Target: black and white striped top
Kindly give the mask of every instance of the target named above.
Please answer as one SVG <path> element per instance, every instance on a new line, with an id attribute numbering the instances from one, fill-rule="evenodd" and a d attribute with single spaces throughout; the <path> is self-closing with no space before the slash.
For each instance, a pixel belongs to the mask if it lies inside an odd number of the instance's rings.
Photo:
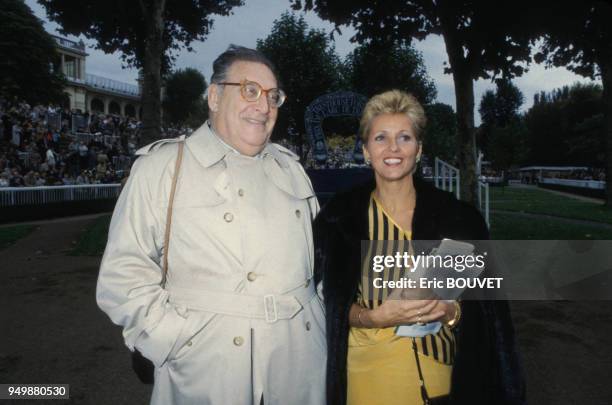
<path id="1" fill-rule="evenodd" d="M 387 288 L 374 288 L 373 278 L 381 278 L 387 281 L 396 281 L 406 276 L 410 269 L 404 267 L 386 268 L 381 272 L 374 272 L 372 264 L 373 255 L 393 255 L 397 252 L 411 251 L 411 231 L 402 229 L 386 212 L 378 200 L 371 194 L 368 214 L 369 226 L 369 237 L 372 242 L 368 245 L 368 249 L 362 262 L 362 276 L 360 285 L 358 302 L 361 306 L 372 309 L 381 305 L 391 291 Z M 453 332 L 444 325 L 437 334 L 415 339 L 419 352 L 445 364 L 453 364 L 456 348 L 456 340 Z"/>

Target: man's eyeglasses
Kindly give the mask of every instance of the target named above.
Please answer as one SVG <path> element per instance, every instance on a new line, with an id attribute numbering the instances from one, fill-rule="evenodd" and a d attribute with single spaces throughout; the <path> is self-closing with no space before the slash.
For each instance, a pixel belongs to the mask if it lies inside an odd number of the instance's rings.
<path id="1" fill-rule="evenodd" d="M 240 86 L 240 92 L 243 99 L 249 102 L 256 102 L 261 96 L 264 93 L 270 106 L 274 108 L 280 108 L 286 99 L 284 91 L 278 88 L 264 89 L 262 87 L 259 83 L 251 81 L 244 80 L 240 83 L 230 82 L 220 82 L 219 85 L 223 85 Z"/>

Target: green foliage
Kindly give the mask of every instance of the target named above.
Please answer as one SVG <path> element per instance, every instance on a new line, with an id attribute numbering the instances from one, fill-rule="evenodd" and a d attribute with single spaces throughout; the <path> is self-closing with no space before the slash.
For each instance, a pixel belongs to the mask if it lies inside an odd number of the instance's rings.
<path id="1" fill-rule="evenodd" d="M 356 47 L 346 58 L 345 63 L 347 81 L 353 90 L 370 97 L 383 91 L 396 88 L 412 93 L 423 104 L 431 103 L 436 97 L 436 88 L 432 79 L 428 76 L 421 53 L 416 50 L 405 41 L 397 41 L 388 43 L 379 41 L 369 41 Z"/>
<path id="2" fill-rule="evenodd" d="M 564 87 L 549 93 L 541 93 L 536 97 L 534 105 L 525 115 L 525 121 L 527 129 L 527 144 L 529 151 L 526 163 L 542 165 L 584 165 L 598 167 L 603 167 L 605 162 L 605 139 L 602 92 L 601 86 L 589 84 L 575 84 L 570 87 Z"/>
<path id="3" fill-rule="evenodd" d="M 545 62 L 549 66 L 561 66 L 583 76 L 591 78 L 601 77 L 603 86 L 603 101 L 605 106 L 603 114 L 604 130 L 603 154 L 605 159 L 606 173 L 607 204 L 612 208 L 612 45 L 612 5 L 609 0 L 575 1 L 568 0 L 556 1 L 547 0 L 555 8 L 555 13 L 545 14 L 541 21 L 541 26 L 545 33 L 543 45 L 539 53 L 534 56 L 537 62 Z"/>
<path id="4" fill-rule="evenodd" d="M 31 104 L 44 103 L 62 103 L 64 96 L 63 91 L 65 80 L 61 72 L 53 71 L 50 67 L 58 61 L 54 40 L 44 29 L 40 20 L 35 17 L 27 5 L 22 0 L 0 0 L 0 52 L 2 59 L 0 66 L 0 95 L 4 97 L 25 100 Z"/>
<path id="5" fill-rule="evenodd" d="M 334 22 L 337 29 L 342 25 L 351 25 L 358 31 L 352 39 L 362 44 L 374 40 L 382 42 L 421 40 L 431 34 L 443 36 L 449 62 L 444 71 L 453 74 L 457 109 L 458 165 L 461 172 L 462 198 L 472 202 L 476 201 L 474 106 L 473 81 L 482 78 L 500 77 L 511 78 L 525 72 L 527 63 L 531 60 L 530 46 L 538 31 L 538 13 L 532 13 L 532 9 L 541 8 L 537 3 L 520 0 L 491 1 L 487 0 L 465 1 L 432 1 L 428 0 L 394 1 L 341 0 L 332 2 L 325 0 L 290 0 L 295 8 L 315 11 L 321 18 Z"/>
<path id="6" fill-rule="evenodd" d="M 192 68 L 180 69 L 170 74 L 166 79 L 166 86 L 165 97 L 163 101 L 164 114 L 164 118 L 167 123 L 182 125 L 186 123 L 190 117 L 205 109 L 204 107 L 203 96 L 207 86 L 206 81 L 202 73 L 196 69 Z M 201 120 L 200 125 L 205 122 Z"/>
<path id="7" fill-rule="evenodd" d="M 612 6 L 609 1 L 602 0 L 588 1 L 576 1 L 570 0 L 554 1 L 548 0 L 549 5 L 554 7 L 555 13 L 543 12 L 540 22 L 544 36 L 544 42 L 536 56 L 536 61 L 545 63 L 549 66 L 557 66 L 566 68 L 582 76 L 594 78 L 600 74 L 600 63 L 612 63 L 612 24 Z"/>
<path id="8" fill-rule="evenodd" d="M 488 90 L 482 97 L 479 108 L 482 124 L 478 133 L 478 145 L 484 152 L 486 159 L 492 162 L 492 166 L 497 169 L 507 169 L 511 166 L 522 163 L 526 157 L 526 128 L 522 118 L 519 114 L 520 108 L 524 101 L 524 97 L 521 91 L 508 79 L 496 80 L 497 87 L 495 92 Z"/>
<path id="9" fill-rule="evenodd" d="M 427 126 L 423 138 L 423 148 L 424 154 L 432 159 L 437 157 L 452 164 L 456 164 L 457 152 L 457 141 L 456 134 L 457 128 L 456 115 L 451 106 L 441 103 L 436 103 L 424 106 L 428 120 Z"/>
<path id="10" fill-rule="evenodd" d="M 338 116 L 334 117 L 330 117 L 323 119 L 322 126 L 324 134 L 335 134 L 340 135 L 346 137 L 354 137 L 358 133 L 359 125 L 359 117 L 343 116 Z"/>
<path id="11" fill-rule="evenodd" d="M 228 15 L 233 7 L 243 5 L 243 0 L 221 0 L 217 1 L 197 0 L 168 1 L 164 0 L 143 0 L 135 1 L 113 0 L 84 0 L 77 2 L 62 0 L 37 0 L 45 7 L 49 19 L 59 24 L 63 34 L 83 35 L 96 41 L 96 47 L 107 53 L 119 52 L 126 65 L 142 68 L 142 118 L 143 127 L 140 138 L 141 144 L 147 144 L 159 138 L 161 134 L 161 74 L 170 70 L 178 51 L 184 47 L 190 51 L 192 42 L 196 40 L 204 40 L 211 30 L 213 22 L 212 15 Z"/>
<path id="12" fill-rule="evenodd" d="M 304 112 L 307 106 L 316 98 L 322 95 L 339 89 L 342 81 L 340 74 L 340 62 L 329 36 L 322 30 L 310 29 L 302 16 L 297 16 L 286 11 L 280 18 L 274 21 L 271 33 L 266 38 L 257 40 L 257 49 L 265 54 L 274 64 L 279 72 L 282 85 L 288 97 L 285 103 L 281 108 L 273 136 L 276 139 L 286 138 L 289 132 L 297 133 L 301 137 L 304 133 Z"/>
<path id="13" fill-rule="evenodd" d="M 522 165 L 526 159 L 528 154 L 527 143 L 527 129 L 523 118 L 517 118 L 511 121 L 504 127 L 495 126 L 490 129 L 488 144 L 485 155 L 485 159 L 490 161 L 493 168 L 500 170 L 506 170 L 514 166 Z"/>
<path id="14" fill-rule="evenodd" d="M 209 117 L 208 103 L 206 98 L 202 97 L 197 100 L 194 104 L 193 111 L 189 114 L 184 122 L 184 125 L 190 128 L 195 129 L 200 127 Z"/>
<path id="15" fill-rule="evenodd" d="M 355 134 L 348 136 L 340 136 L 335 134 L 327 138 L 327 146 L 330 148 L 334 148 L 338 147 L 339 148 L 352 150 L 355 144 L 356 136 Z"/>
<path id="16" fill-rule="evenodd" d="M 509 77 L 520 75 L 525 71 L 525 66 L 520 62 L 528 62 L 530 58 L 530 42 L 534 37 L 538 21 L 536 15 L 531 11 L 544 9 L 537 4 L 521 0 L 492 2 L 487 0 L 471 1 L 440 1 L 434 2 L 427 0 L 375 2 L 364 0 L 342 0 L 338 1 L 316 0 L 290 0 L 294 9 L 314 10 L 321 18 L 335 23 L 338 28 L 343 25 L 352 25 L 357 32 L 353 40 L 362 43 L 372 40 L 385 41 L 422 39 L 431 34 L 445 36 L 447 52 L 451 53 L 449 60 L 448 73 L 458 70 L 474 79 L 489 78 L 493 75 Z M 453 53 L 461 50 L 461 55 Z"/>
<path id="17" fill-rule="evenodd" d="M 153 8 L 158 6 L 159 0 L 126 1 L 120 0 L 84 0 L 77 2 L 62 0 L 37 0 L 46 9 L 48 18 L 61 26 L 61 32 L 65 34 L 82 35 L 97 41 L 96 47 L 106 53 L 120 52 L 122 58 L 128 66 L 143 67 L 147 48 L 154 45 L 146 42 L 148 24 L 156 24 L 151 15 Z M 228 15 L 233 7 L 242 5 L 242 0 L 222 0 L 213 2 L 202 0 L 187 0 L 185 1 L 165 1 L 165 9 L 162 15 L 163 36 L 159 39 L 163 44 L 163 67 L 163 71 L 168 71 L 176 56 L 176 52 L 185 46 L 189 51 L 191 43 L 196 40 L 204 40 L 212 28 L 213 23 L 212 14 Z"/>
<path id="18" fill-rule="evenodd" d="M 518 117 L 520 108 L 524 102 L 524 97 L 521 91 L 508 79 L 496 80 L 496 92 L 489 90 L 483 95 L 479 109 L 482 121 L 485 126 L 494 126 L 503 127 L 507 125 Z"/>

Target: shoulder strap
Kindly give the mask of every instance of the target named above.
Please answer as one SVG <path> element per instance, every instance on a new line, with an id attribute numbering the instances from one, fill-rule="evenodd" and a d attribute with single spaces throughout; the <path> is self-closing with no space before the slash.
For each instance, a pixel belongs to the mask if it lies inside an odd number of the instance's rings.
<path id="1" fill-rule="evenodd" d="M 162 286 L 165 286 L 168 269 L 168 260 L 170 236 L 170 232 L 172 219 L 172 212 L 173 204 L 176 188 L 177 181 L 181 165 L 183 154 L 184 145 L 184 141 L 180 141 L 178 145 L 178 154 L 175 165 L 175 169 L 173 178 L 171 188 L 168 207 L 167 209 L 165 234 L 164 241 L 164 246 L 163 271 Z"/>

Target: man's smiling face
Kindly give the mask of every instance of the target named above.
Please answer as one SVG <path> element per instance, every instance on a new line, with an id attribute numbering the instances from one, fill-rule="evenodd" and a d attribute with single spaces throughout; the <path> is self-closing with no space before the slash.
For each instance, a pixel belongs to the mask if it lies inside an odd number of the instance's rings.
<path id="1" fill-rule="evenodd" d="M 265 146 L 271 134 L 277 118 L 278 108 L 270 105 L 265 94 L 261 94 L 258 100 L 253 102 L 246 101 L 241 95 L 240 86 L 233 86 L 213 85 L 209 97 L 209 106 L 212 112 L 212 121 L 213 127 L 219 136 L 227 143 L 243 154 L 253 156 L 259 153 Z M 264 89 L 277 88 L 277 81 L 273 73 L 267 66 L 257 62 L 237 61 L 230 66 L 225 82 L 232 83 L 240 83 L 245 80 L 256 82 Z"/>

